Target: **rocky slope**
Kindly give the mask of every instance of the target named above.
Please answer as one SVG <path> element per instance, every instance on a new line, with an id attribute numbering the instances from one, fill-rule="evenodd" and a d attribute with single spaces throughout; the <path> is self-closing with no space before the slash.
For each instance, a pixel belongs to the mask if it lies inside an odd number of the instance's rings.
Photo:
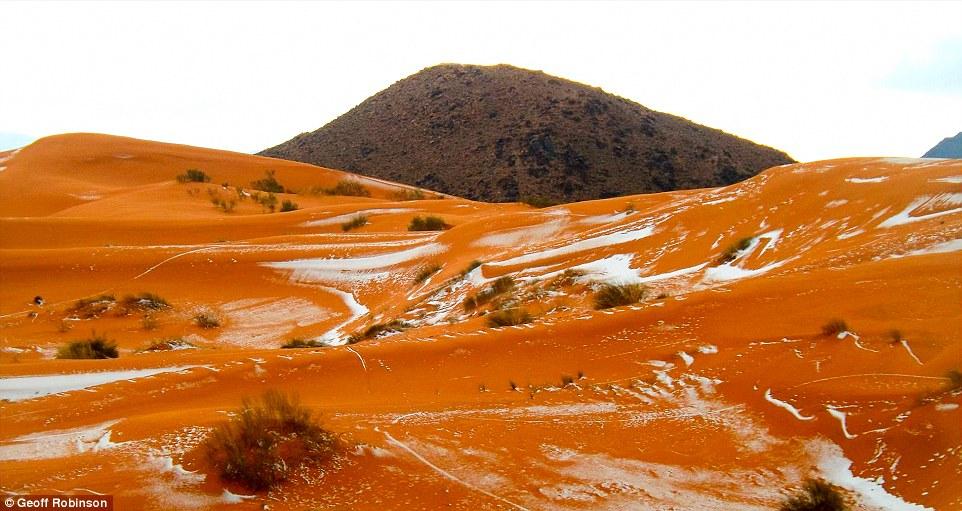
<path id="1" fill-rule="evenodd" d="M 948 137 L 942 140 L 923 155 L 923 158 L 962 158 L 962 131 L 953 137 Z"/>
<path id="2" fill-rule="evenodd" d="M 515 201 L 535 197 L 564 202 L 654 192 L 725 185 L 738 182 L 762 170 L 793 161 L 784 153 L 669 114 L 657 112 L 598 89 L 538 72 L 506 66 L 448 65 L 431 67 L 402 80 L 375 95 L 327 125 L 259 153 L 268 156 L 305 162 L 420 186 L 476 200 L 493 201 Z"/>

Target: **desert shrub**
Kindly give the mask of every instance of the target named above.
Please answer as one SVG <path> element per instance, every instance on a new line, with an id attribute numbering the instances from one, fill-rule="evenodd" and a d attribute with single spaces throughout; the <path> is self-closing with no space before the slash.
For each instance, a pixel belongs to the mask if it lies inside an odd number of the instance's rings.
<path id="1" fill-rule="evenodd" d="M 395 319 L 387 323 L 380 323 L 369 326 L 360 336 L 360 340 L 372 339 L 383 333 L 399 332 L 409 328 L 410 325 L 404 321 Z"/>
<path id="2" fill-rule="evenodd" d="M 751 244 L 754 238 L 752 237 L 745 237 L 747 238 L 742 238 L 736 242 L 728 246 L 718 259 L 719 264 L 725 264 L 733 261 L 736 257 L 739 251 L 747 249 Z"/>
<path id="3" fill-rule="evenodd" d="M 469 311 L 487 303 L 494 298 L 511 290 L 515 287 L 515 282 L 513 278 L 509 276 L 504 276 L 497 279 L 489 286 L 477 293 L 467 296 L 462 304 L 465 309 Z"/>
<path id="4" fill-rule="evenodd" d="M 342 231 L 347 232 L 354 229 L 361 227 L 368 224 L 368 215 L 359 214 L 348 221 L 341 224 Z"/>
<path id="5" fill-rule="evenodd" d="M 181 338 L 167 338 L 154 341 L 146 348 L 143 350 L 148 352 L 167 351 L 171 351 L 196 348 L 195 345 Z"/>
<path id="6" fill-rule="evenodd" d="M 516 308 L 506 309 L 494 312 L 488 315 L 487 323 L 491 327 L 513 326 L 528 323 L 534 318 L 523 308 L 518 307 Z"/>
<path id="7" fill-rule="evenodd" d="M 467 276 L 470 272 L 479 267 L 484 263 L 478 260 L 474 260 L 468 264 L 460 273 L 460 277 L 463 278 Z"/>
<path id="8" fill-rule="evenodd" d="M 509 276 L 502 276 L 494 281 L 490 287 L 491 291 L 494 295 L 502 294 L 514 288 L 515 286 L 515 282 L 513 278 Z"/>
<path id="9" fill-rule="evenodd" d="M 804 484 L 800 492 L 786 499 L 779 507 L 779 511 L 845 511 L 849 509 L 844 497 L 836 487 L 820 480 L 809 479 Z"/>
<path id="10" fill-rule="evenodd" d="M 314 340 L 307 340 L 299 338 L 293 338 L 281 346 L 281 348 L 286 349 L 310 348 L 323 347 L 324 345 L 318 341 Z"/>
<path id="11" fill-rule="evenodd" d="M 392 193 L 392 198 L 398 201 L 405 201 L 422 200 L 426 198 L 425 194 L 421 190 L 417 189 L 413 190 L 407 189 L 399 190 Z"/>
<path id="12" fill-rule="evenodd" d="M 445 230 L 448 226 L 441 217 L 428 215 L 424 217 L 419 216 L 415 216 L 411 221 L 408 228 L 409 231 L 438 231 Z"/>
<path id="13" fill-rule="evenodd" d="M 137 294 L 124 296 L 121 304 L 125 311 L 154 311 L 169 308 L 170 304 L 163 298 L 153 293 L 147 292 Z"/>
<path id="14" fill-rule="evenodd" d="M 253 200 L 261 205 L 263 209 L 267 211 L 274 212 L 276 208 L 278 200 L 275 194 L 273 193 L 262 194 L 258 192 L 254 192 L 252 195 Z"/>
<path id="15" fill-rule="evenodd" d="M 227 213 L 232 213 L 237 204 L 237 198 L 231 196 L 225 197 L 220 194 L 222 193 L 212 190 L 207 190 L 212 204 L 219 209 Z"/>
<path id="16" fill-rule="evenodd" d="M 221 320 L 214 312 L 207 310 L 200 312 L 193 317 L 194 323 L 201 328 L 208 329 L 216 328 L 221 326 Z"/>
<path id="17" fill-rule="evenodd" d="M 904 337 L 901 331 L 897 329 L 893 329 L 886 332 L 890 340 L 891 344 L 897 344 L 904 340 Z"/>
<path id="18" fill-rule="evenodd" d="M 950 381 L 950 390 L 962 389 L 962 372 L 957 369 L 953 369 L 947 372 L 947 377 Z"/>
<path id="19" fill-rule="evenodd" d="M 180 183 L 194 182 L 203 183 L 210 182 L 211 180 L 210 176 L 200 169 L 187 169 L 184 174 L 176 176 L 176 180 Z"/>
<path id="20" fill-rule="evenodd" d="M 646 294 L 647 288 L 640 284 L 605 284 L 596 293 L 594 299 L 594 307 L 598 310 L 633 304 L 642 300 Z"/>
<path id="21" fill-rule="evenodd" d="M 340 181 L 333 187 L 324 190 L 324 193 L 328 195 L 365 197 L 370 197 L 371 193 L 358 181 L 353 179 L 345 179 Z"/>
<path id="22" fill-rule="evenodd" d="M 337 445 L 337 437 L 317 424 L 311 410 L 298 403 L 297 399 L 275 391 L 268 391 L 257 401 L 245 397 L 241 408 L 229 420 L 216 428 L 205 443 L 207 458 L 223 479 L 239 483 L 254 491 L 267 490 L 286 480 L 289 474 L 308 462 L 317 463 L 329 459 L 335 452 Z"/>
<path id="23" fill-rule="evenodd" d="M 298 204 L 286 198 L 281 205 L 280 212 L 286 212 L 295 211 L 299 209 Z"/>
<path id="24" fill-rule="evenodd" d="M 115 304 L 116 300 L 114 296 L 110 294 L 104 294 L 98 296 L 80 299 L 71 307 L 66 311 L 83 319 L 88 319 L 97 317 L 112 308 Z"/>
<path id="25" fill-rule="evenodd" d="M 567 375 L 562 375 L 561 377 L 562 387 L 566 387 L 570 385 L 574 384 L 575 380 L 573 376 Z"/>
<path id="26" fill-rule="evenodd" d="M 424 282 L 433 275 L 442 269 L 442 265 L 435 263 L 431 263 L 419 269 L 416 275 L 414 280 L 415 284 L 419 284 Z"/>
<path id="27" fill-rule="evenodd" d="M 848 331 L 847 323 L 843 320 L 838 318 L 834 318 L 825 323 L 822 327 L 822 331 L 823 335 L 828 336 L 836 336 L 843 332 Z"/>
<path id="28" fill-rule="evenodd" d="M 544 208 L 554 206 L 560 203 L 555 200 L 537 195 L 532 196 L 525 196 L 520 199 L 520 202 L 524 203 L 536 208 Z"/>
<path id="29" fill-rule="evenodd" d="M 251 188 L 265 192 L 272 193 L 284 193 L 285 189 L 277 180 L 275 176 L 275 171 L 271 170 L 267 170 L 263 179 L 258 180 L 251 182 Z"/>
<path id="30" fill-rule="evenodd" d="M 106 339 L 106 337 L 94 334 L 90 339 L 73 341 L 59 348 L 57 353 L 56 358 L 61 359 L 100 359 L 115 358 L 119 357 L 116 342 Z"/>

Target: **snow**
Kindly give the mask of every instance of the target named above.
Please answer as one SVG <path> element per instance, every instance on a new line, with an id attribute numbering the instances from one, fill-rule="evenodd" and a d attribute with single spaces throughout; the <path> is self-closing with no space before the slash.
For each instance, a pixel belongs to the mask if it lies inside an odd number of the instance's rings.
<path id="1" fill-rule="evenodd" d="M 276 341 L 295 328 L 314 324 L 328 319 L 333 313 L 329 310 L 320 308 L 311 302 L 301 298 L 291 297 L 280 299 L 269 297 L 237 300 L 223 305 L 219 309 L 229 316 L 230 320 L 218 337 L 217 342 L 222 343 L 255 348 L 265 348 L 276 347 Z"/>
<path id="2" fill-rule="evenodd" d="M 919 358 L 915 355 L 913 351 L 909 345 L 907 339 L 900 339 L 900 343 L 908 353 L 919 365 L 923 365 Z"/>
<path id="3" fill-rule="evenodd" d="M 597 224 L 614 223 L 625 219 L 632 213 L 625 211 L 606 215 L 589 216 L 578 221 L 579 224 L 588 224 L 590 225 Z"/>
<path id="4" fill-rule="evenodd" d="M 935 405 L 935 410 L 942 412 L 949 411 L 953 411 L 959 409 L 959 404 L 955 403 L 939 403 Z"/>
<path id="5" fill-rule="evenodd" d="M 962 239 L 955 239 L 947 241 L 922 249 L 911 251 L 901 256 L 896 257 L 912 256 L 947 253 L 962 251 Z"/>
<path id="6" fill-rule="evenodd" d="M 950 176 L 948 177 L 940 178 L 933 180 L 936 182 L 948 183 L 953 184 L 962 184 L 962 176 Z"/>
<path id="7" fill-rule="evenodd" d="M 658 281 L 694 273 L 707 266 L 707 262 L 701 264 L 669 272 L 639 278 L 637 282 L 644 283 Z"/>
<path id="8" fill-rule="evenodd" d="M 629 267 L 633 260 L 633 254 L 617 254 L 601 259 L 573 267 L 572 269 L 584 273 L 582 279 L 600 282 L 622 284 L 635 282 L 639 281 L 639 270 Z"/>
<path id="9" fill-rule="evenodd" d="M 846 439 L 853 439 L 858 436 L 852 434 L 847 430 L 846 417 L 846 413 L 841 411 L 836 408 L 830 406 L 826 406 L 826 411 L 833 417 L 837 419 L 840 423 L 843 434 Z"/>
<path id="10" fill-rule="evenodd" d="M 803 416 L 799 410 L 792 405 L 784 401 L 782 401 L 772 396 L 770 387 L 765 393 L 764 396 L 767 401 L 786 410 L 799 420 L 804 421 L 809 421 L 815 418 L 812 416 Z"/>
<path id="11" fill-rule="evenodd" d="M 302 223 L 301 226 L 306 227 L 315 227 L 339 224 L 349 221 L 360 215 L 370 216 L 390 214 L 404 213 L 417 210 L 406 208 L 384 208 L 378 209 L 360 210 L 355 212 L 343 214 L 318 220 L 313 220 Z"/>
<path id="12" fill-rule="evenodd" d="M 517 246 L 526 243 L 536 242 L 544 239 L 548 239 L 563 229 L 567 222 L 565 219 L 558 219 L 542 224 L 517 228 L 503 231 L 487 235 L 474 241 L 471 245 L 485 247 L 494 247 Z"/>
<path id="13" fill-rule="evenodd" d="M 584 251 L 597 248 L 621 244 L 639 240 L 649 237 L 654 233 L 654 225 L 645 226 L 611 233 L 588 238 L 559 247 L 548 249 L 519 256 L 500 261 L 489 263 L 494 266 L 512 266 Z"/>
<path id="14" fill-rule="evenodd" d="M 287 270 L 292 270 L 291 280 L 301 282 L 343 282 L 358 283 L 385 280 L 391 277 L 395 273 L 387 270 L 388 268 L 413 260 L 442 252 L 446 249 L 446 245 L 435 243 L 429 243 L 424 245 L 396 252 L 353 258 L 334 258 L 300 259 L 282 262 L 260 263 L 264 266 L 276 269 Z"/>
<path id="15" fill-rule="evenodd" d="M 882 222 L 877 226 L 880 228 L 887 228 L 940 217 L 946 215 L 962 211 L 962 207 L 955 208 L 917 216 L 911 216 L 910 213 L 924 205 L 929 206 L 962 205 L 962 193 L 952 193 L 950 194 L 940 194 L 933 197 L 927 196 L 920 197 L 911 202 L 905 209 Z"/>
<path id="16" fill-rule="evenodd" d="M 76 453 L 97 452 L 120 445 L 110 441 L 110 428 L 120 420 L 112 420 L 99 424 L 68 429 L 55 430 L 33 433 L 15 438 L 0 445 L 0 461 L 52 459 L 66 457 Z"/>
<path id="17" fill-rule="evenodd" d="M 15 401 L 26 400 L 71 391 L 85 389 L 118 381 L 135 379 L 170 372 L 177 372 L 199 366 L 175 366 L 168 367 L 132 370 L 128 370 L 52 375 L 12 377 L 0 379 L 0 399 Z"/>
<path id="18" fill-rule="evenodd" d="M 868 178 L 861 178 L 855 177 L 851 178 L 847 178 L 846 181 L 852 183 L 880 183 L 886 181 L 888 178 L 888 176 L 878 176 L 880 177 Z"/>
<path id="19" fill-rule="evenodd" d="M 718 350 L 717 346 L 711 345 L 705 345 L 700 347 L 696 350 L 700 353 L 705 354 L 717 354 Z"/>
<path id="20" fill-rule="evenodd" d="M 680 351 L 676 354 L 682 359 L 686 366 L 690 366 L 694 363 L 694 358 L 690 355 L 684 351 Z"/>
<path id="21" fill-rule="evenodd" d="M 827 481 L 852 492 L 857 495 L 860 502 L 887 511 L 922 511 L 933 510 L 927 507 L 908 502 L 897 496 L 888 493 L 880 484 L 875 481 L 855 476 L 851 471 L 852 461 L 845 458 L 841 448 L 833 443 L 822 442 L 815 448 L 820 452 L 815 466 L 822 472 Z"/>
<path id="22" fill-rule="evenodd" d="M 348 308 L 351 316 L 346 320 L 316 339 L 318 341 L 330 345 L 340 345 L 346 343 L 346 339 L 341 338 L 342 334 L 341 329 L 352 322 L 370 312 L 368 308 L 358 302 L 352 293 L 345 292 L 335 288 L 325 287 L 324 289 L 340 297 Z"/>
<path id="23" fill-rule="evenodd" d="M 236 504 L 241 503 L 245 500 L 251 499 L 255 498 L 255 495 L 243 495 L 235 494 L 226 489 L 224 489 L 220 499 L 225 503 L 232 504 Z"/>
<path id="24" fill-rule="evenodd" d="M 826 203 L 825 207 L 828 208 L 833 208 L 838 207 L 844 205 L 848 203 L 848 201 L 844 199 L 837 199 L 839 200 L 834 200 L 827 203 Z"/>
<path id="25" fill-rule="evenodd" d="M 794 258 L 775 262 L 753 270 L 744 269 L 737 266 L 732 266 L 730 263 L 706 269 L 703 282 L 718 282 L 736 280 L 761 275 L 778 268 L 793 260 Z"/>

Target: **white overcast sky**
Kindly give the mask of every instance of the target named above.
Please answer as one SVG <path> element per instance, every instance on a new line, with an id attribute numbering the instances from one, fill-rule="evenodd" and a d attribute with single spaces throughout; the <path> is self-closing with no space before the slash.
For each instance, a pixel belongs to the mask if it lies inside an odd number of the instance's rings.
<path id="1" fill-rule="evenodd" d="M 59 132 L 100 132 L 247 152 L 257 151 L 318 128 L 390 84 L 425 67 L 444 62 L 483 64 L 509 63 L 593 85 L 661 111 L 672 113 L 784 150 L 801 161 L 864 155 L 917 156 L 943 138 L 962 131 L 962 2 L 750 3 L 585 3 L 563 2 L 507 3 L 284 3 L 0 2 L 0 148 Z"/>

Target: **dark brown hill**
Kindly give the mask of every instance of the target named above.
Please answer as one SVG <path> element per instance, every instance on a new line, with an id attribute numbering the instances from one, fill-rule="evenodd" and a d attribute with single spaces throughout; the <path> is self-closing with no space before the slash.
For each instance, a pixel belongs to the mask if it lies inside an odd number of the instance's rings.
<path id="1" fill-rule="evenodd" d="M 258 154 L 337 168 L 483 201 L 515 201 L 535 197 L 564 202 L 640 193 L 724 185 L 743 180 L 767 168 L 794 161 L 784 153 L 638 104 L 579 83 L 505 65 L 483 66 L 446 64 L 428 68 L 393 84 L 318 130 L 303 134 Z"/>

